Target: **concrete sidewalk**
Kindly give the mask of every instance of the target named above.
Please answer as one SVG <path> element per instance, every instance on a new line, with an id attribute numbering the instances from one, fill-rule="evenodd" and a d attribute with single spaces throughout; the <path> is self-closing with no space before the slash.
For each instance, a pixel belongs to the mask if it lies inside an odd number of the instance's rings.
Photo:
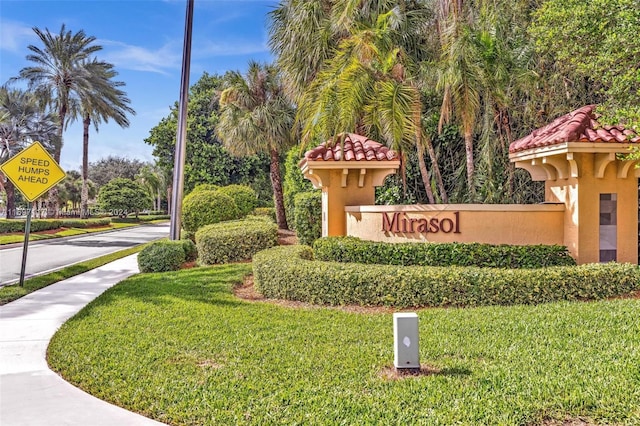
<path id="1" fill-rule="evenodd" d="M 158 425 L 162 424 L 102 401 L 72 386 L 49 369 L 45 357 L 49 341 L 58 328 L 67 320 L 108 288 L 138 271 L 136 255 L 132 255 L 82 274 L 44 288 L 15 301 L 0 307 L 0 425 L 5 426 L 66 425 L 91 426 Z"/>

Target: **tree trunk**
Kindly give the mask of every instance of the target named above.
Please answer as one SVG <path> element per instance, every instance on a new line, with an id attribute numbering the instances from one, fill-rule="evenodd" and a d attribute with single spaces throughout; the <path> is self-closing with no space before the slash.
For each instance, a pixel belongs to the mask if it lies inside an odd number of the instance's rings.
<path id="1" fill-rule="evenodd" d="M 279 229 L 288 230 L 288 226 L 285 213 L 284 200 L 283 194 L 278 152 L 276 150 L 272 149 L 270 153 L 270 177 L 274 194 L 274 200 L 276 212 L 276 219 Z"/>
<path id="2" fill-rule="evenodd" d="M 172 185 L 168 185 L 170 186 L 167 186 L 167 213 L 168 215 L 172 215 L 171 207 L 172 197 Z"/>
<path id="3" fill-rule="evenodd" d="M 8 178 L 4 184 L 4 186 L 7 196 L 6 210 L 5 217 L 7 219 L 11 219 L 15 218 L 16 207 L 15 204 L 15 188 L 12 182 Z"/>
<path id="4" fill-rule="evenodd" d="M 61 156 L 61 151 L 63 143 L 63 133 L 67 110 L 67 104 L 63 101 L 58 110 L 60 122 L 59 121 L 58 139 L 55 144 L 54 159 L 59 165 Z M 58 196 L 58 189 L 56 185 L 48 191 L 47 204 L 47 218 L 57 218 L 59 209 Z"/>
<path id="5" fill-rule="evenodd" d="M 507 187 L 509 200 L 512 202 L 513 194 L 514 190 L 515 174 L 515 164 L 507 160 L 508 161 L 507 166 Z M 504 119 L 501 122 L 507 138 L 507 143 L 505 149 L 508 155 L 508 150 L 510 145 L 513 141 L 509 118 L 508 111 L 504 111 L 503 114 Z"/>
<path id="6" fill-rule="evenodd" d="M 470 201 L 475 203 L 475 196 L 476 194 L 474 180 L 475 182 L 475 169 L 474 165 L 473 144 L 473 136 L 471 131 L 465 131 L 464 137 L 465 145 L 466 162 L 468 191 L 470 196 Z"/>
<path id="7" fill-rule="evenodd" d="M 420 174 L 430 203 L 435 204 L 435 200 L 434 195 L 431 189 L 429 175 L 424 157 L 424 149 L 420 141 L 417 141 L 416 145 Z"/>
<path id="8" fill-rule="evenodd" d="M 425 141 L 426 141 L 427 151 L 429 155 L 432 165 L 432 169 L 435 175 L 437 185 L 439 189 L 441 199 L 443 203 L 449 203 L 448 195 L 442 179 L 442 175 L 440 169 L 438 159 L 430 137 L 427 137 Z"/>
<path id="9" fill-rule="evenodd" d="M 90 117 L 87 113 L 83 121 L 83 146 L 82 169 L 82 184 L 81 195 L 80 218 L 85 219 L 89 217 L 88 200 L 88 153 L 89 137 Z"/>

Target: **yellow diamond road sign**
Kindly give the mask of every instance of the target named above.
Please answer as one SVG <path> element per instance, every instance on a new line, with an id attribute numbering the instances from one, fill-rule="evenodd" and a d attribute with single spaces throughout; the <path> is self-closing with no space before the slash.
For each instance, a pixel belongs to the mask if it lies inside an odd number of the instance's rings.
<path id="1" fill-rule="evenodd" d="M 7 177 L 23 194 L 28 201 L 32 202 L 41 196 L 48 190 L 62 180 L 66 175 L 65 173 L 39 142 L 35 142 L 0 166 L 0 169 Z"/>

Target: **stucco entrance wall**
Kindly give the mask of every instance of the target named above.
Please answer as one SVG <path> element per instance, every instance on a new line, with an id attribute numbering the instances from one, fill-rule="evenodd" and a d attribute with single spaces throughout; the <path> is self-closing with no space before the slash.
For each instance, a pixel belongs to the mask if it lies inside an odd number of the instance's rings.
<path id="1" fill-rule="evenodd" d="M 598 230 L 600 222 L 600 194 L 615 194 L 617 198 L 616 238 L 617 242 L 617 262 L 637 263 L 638 253 L 638 170 L 631 167 L 632 163 L 617 160 L 608 154 L 574 153 L 573 158 L 580 171 L 579 177 L 571 176 L 566 179 L 545 181 L 545 199 L 554 202 L 563 203 L 570 207 L 565 212 L 565 228 L 563 245 L 567 246 L 574 258 L 579 259 L 580 263 L 598 263 L 599 259 L 600 236 Z"/>
<path id="2" fill-rule="evenodd" d="M 564 204 L 512 205 L 437 204 L 435 205 L 403 205 L 389 206 L 375 205 L 349 206 L 345 207 L 347 235 L 367 240 L 393 242 L 457 242 L 524 245 L 535 244 L 564 245 L 564 224 L 565 208 Z"/>

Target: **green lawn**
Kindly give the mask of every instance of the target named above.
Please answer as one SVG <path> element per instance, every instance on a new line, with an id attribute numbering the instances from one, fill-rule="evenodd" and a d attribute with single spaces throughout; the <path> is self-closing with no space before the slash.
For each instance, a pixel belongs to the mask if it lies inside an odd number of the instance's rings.
<path id="1" fill-rule="evenodd" d="M 173 425 L 262 424 L 535 425 L 547 419 L 584 419 L 595 424 L 640 425 L 640 300 L 618 300 L 587 303 L 558 303 L 535 306 L 489 307 L 469 309 L 433 309 L 420 311 L 421 361 L 438 371 L 434 374 L 394 380 L 380 372 L 393 364 L 392 313 L 356 313 L 333 309 L 299 309 L 235 299 L 230 288 L 252 268 L 247 263 L 131 277 L 105 293 L 63 326 L 53 339 L 47 353 L 51 366 L 68 380 L 98 397 Z"/>

